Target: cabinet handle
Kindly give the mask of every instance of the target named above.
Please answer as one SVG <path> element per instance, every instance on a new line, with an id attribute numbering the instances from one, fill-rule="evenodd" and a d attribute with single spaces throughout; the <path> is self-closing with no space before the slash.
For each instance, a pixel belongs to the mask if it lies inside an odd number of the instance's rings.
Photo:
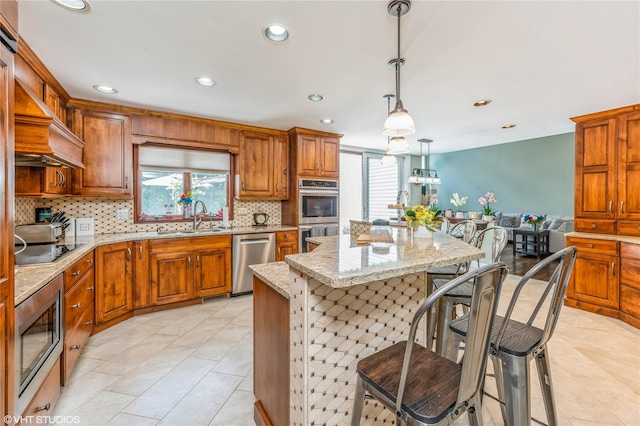
<path id="1" fill-rule="evenodd" d="M 609 206 L 609 213 L 612 213 L 612 209 L 613 201 L 610 201 Z"/>
<path id="2" fill-rule="evenodd" d="M 620 213 L 624 213 L 624 201 L 621 201 L 620 206 Z"/>
<path id="3" fill-rule="evenodd" d="M 200 268 L 200 258 L 198 254 L 196 257 L 196 268 Z"/>
<path id="4" fill-rule="evenodd" d="M 588 246 L 589 248 L 593 248 L 593 244 L 589 243 Z"/>
<path id="5" fill-rule="evenodd" d="M 60 187 L 64 186 L 64 175 L 60 170 L 56 170 L 56 179 L 55 186 L 59 186 Z"/>
<path id="6" fill-rule="evenodd" d="M 80 271 L 74 271 L 76 272 L 72 272 L 71 275 L 74 276 L 78 276 L 80 275 Z"/>
<path id="7" fill-rule="evenodd" d="M 281 256 L 281 250 L 280 246 L 277 250 L 278 253 L 277 256 L 279 260 Z"/>
<path id="8" fill-rule="evenodd" d="M 80 345 L 73 345 L 75 346 L 71 346 L 70 349 L 73 350 L 78 350 L 80 349 Z"/>
<path id="9" fill-rule="evenodd" d="M 246 183 L 244 180 L 242 183 L 242 190 L 245 191 L 246 189 Z"/>
<path id="10" fill-rule="evenodd" d="M 44 405 L 36 408 L 36 412 L 43 411 L 48 411 L 51 407 L 51 403 L 48 403 Z"/>
<path id="11" fill-rule="evenodd" d="M 592 223 L 591 227 L 593 228 L 597 228 L 597 224 L 593 223 Z"/>
<path id="12" fill-rule="evenodd" d="M 125 176 L 125 189 L 128 189 L 128 176 Z"/>
<path id="13" fill-rule="evenodd" d="M 139 259 L 142 259 L 143 257 L 143 249 L 142 245 L 140 245 L 139 250 Z"/>
<path id="14" fill-rule="evenodd" d="M 319 162 L 316 162 L 316 166 L 315 170 L 318 171 L 319 171 L 320 167 Z"/>
<path id="15" fill-rule="evenodd" d="M 88 321 L 83 324 L 88 325 L 93 325 L 93 321 L 91 320 Z"/>
<path id="16" fill-rule="evenodd" d="M 73 308 L 80 308 L 81 306 L 81 304 L 79 303 L 75 304 L 74 304 L 69 307 Z"/>
<path id="17" fill-rule="evenodd" d="M 615 276 L 615 262 L 611 262 L 611 273 L 612 277 Z"/>
<path id="18" fill-rule="evenodd" d="M 279 185 L 280 184 L 276 183 L 275 188 L 276 192 L 280 191 L 279 190 Z"/>
<path id="19" fill-rule="evenodd" d="M 60 172 L 61 174 L 61 186 L 65 186 L 66 184 L 66 175 L 64 173 Z"/>
<path id="20" fill-rule="evenodd" d="M 186 259 L 188 260 L 187 269 L 190 269 L 191 263 L 191 258 L 190 256 Z"/>
<path id="21" fill-rule="evenodd" d="M 128 260 L 131 261 L 132 259 L 132 253 L 131 248 L 128 247 L 127 249 L 128 255 Z"/>
<path id="22" fill-rule="evenodd" d="M 89 286 L 91 287 L 87 287 L 88 292 L 89 291 L 93 291 L 94 290 L 94 286 Z"/>
<path id="23" fill-rule="evenodd" d="M 93 259 L 89 259 L 85 261 L 87 262 L 85 263 L 93 264 Z"/>
<path id="24" fill-rule="evenodd" d="M 323 173 L 325 171 L 325 167 L 324 162 L 321 162 L 321 169 Z"/>

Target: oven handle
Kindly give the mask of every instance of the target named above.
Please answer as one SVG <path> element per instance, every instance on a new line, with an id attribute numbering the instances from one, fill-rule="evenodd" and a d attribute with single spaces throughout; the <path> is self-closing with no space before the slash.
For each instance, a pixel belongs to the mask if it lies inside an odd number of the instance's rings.
<path id="1" fill-rule="evenodd" d="M 302 195 L 339 195 L 339 191 L 332 189 L 299 189 L 299 194 Z"/>
<path id="2" fill-rule="evenodd" d="M 22 252 L 27 248 L 27 244 L 25 240 L 18 235 L 14 233 L 14 237 L 22 242 L 23 246 L 21 249 L 13 253 L 15 254 L 19 254 Z"/>

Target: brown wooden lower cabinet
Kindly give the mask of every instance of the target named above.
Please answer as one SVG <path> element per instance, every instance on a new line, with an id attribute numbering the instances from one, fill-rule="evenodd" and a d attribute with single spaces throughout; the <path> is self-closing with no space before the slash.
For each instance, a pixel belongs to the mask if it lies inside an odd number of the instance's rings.
<path id="1" fill-rule="evenodd" d="M 258 278 L 254 277 L 253 281 L 254 341 L 254 393 L 256 400 L 254 412 L 254 419 L 257 425 L 289 425 L 289 420 L 290 369 L 289 346 L 290 339 L 289 334 L 289 300 L 278 293 Z"/>
<path id="2" fill-rule="evenodd" d="M 42 416 L 51 416 L 53 412 L 60 395 L 61 377 L 61 368 L 60 359 L 58 359 L 54 366 L 47 376 L 45 380 L 27 407 L 22 415 L 23 420 L 19 425 L 42 424 Z"/>
<path id="3" fill-rule="evenodd" d="M 133 257 L 132 242 L 123 242 L 97 247 L 95 251 L 95 274 L 96 280 L 95 291 L 95 321 L 98 326 L 102 325 L 110 321 L 124 319 L 131 316 L 133 307 L 132 286 L 133 269 L 132 264 Z"/>
<path id="4" fill-rule="evenodd" d="M 276 261 L 284 261 L 285 256 L 298 253 L 298 244 L 297 231 L 282 231 L 276 233 Z"/>
<path id="5" fill-rule="evenodd" d="M 565 300 L 565 305 L 620 319 L 640 329 L 640 244 L 634 244 L 607 239 L 567 237 L 567 246 L 574 245 L 579 249 Z"/>

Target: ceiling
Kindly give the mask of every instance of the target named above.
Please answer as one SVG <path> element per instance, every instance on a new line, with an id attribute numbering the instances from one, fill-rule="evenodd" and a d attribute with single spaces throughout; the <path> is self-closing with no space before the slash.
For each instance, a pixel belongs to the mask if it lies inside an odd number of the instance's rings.
<path id="1" fill-rule="evenodd" d="M 344 134 L 342 145 L 384 150 L 388 141 L 381 133 L 388 107 L 382 96 L 395 91 L 395 73 L 387 63 L 397 55 L 397 19 L 387 13 L 387 1 L 120 1 L 90 0 L 90 12 L 80 13 L 67 10 L 48 0 L 19 1 L 19 32 L 72 97 L 166 111 L 285 130 L 297 126 Z M 401 99 L 416 122 L 416 134 L 407 138 L 414 154 L 419 153 L 418 138 L 432 138 L 431 153 L 440 153 L 570 132 L 575 128 L 569 117 L 640 103 L 640 1 L 426 1 L 414 0 L 410 12 L 402 17 L 401 54 L 407 63 L 401 69 Z M 274 22 L 287 26 L 292 36 L 282 43 L 267 41 L 261 29 Z M 199 87 L 193 79 L 204 74 L 218 82 L 214 87 Z M 104 95 L 91 88 L 98 83 L 119 89 L 116 95 Z M 311 102 L 306 97 L 314 92 L 326 96 L 322 102 Z M 491 99 L 493 103 L 481 108 L 472 106 L 479 99 Z M 333 118 L 334 124 L 320 124 L 322 118 Z M 504 124 L 517 124 L 513 129 L 501 129 Z"/>

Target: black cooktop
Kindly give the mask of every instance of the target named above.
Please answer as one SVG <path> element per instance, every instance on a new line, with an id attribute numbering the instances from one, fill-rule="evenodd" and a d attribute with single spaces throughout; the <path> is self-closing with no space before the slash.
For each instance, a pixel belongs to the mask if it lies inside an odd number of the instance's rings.
<path id="1" fill-rule="evenodd" d="M 46 263 L 54 262 L 60 259 L 75 249 L 81 246 L 81 244 L 59 244 L 54 243 L 50 244 L 29 244 L 25 250 L 15 255 L 15 263 L 18 265 L 22 265 Z M 18 252 L 22 246 L 17 244 L 15 248 Z"/>

